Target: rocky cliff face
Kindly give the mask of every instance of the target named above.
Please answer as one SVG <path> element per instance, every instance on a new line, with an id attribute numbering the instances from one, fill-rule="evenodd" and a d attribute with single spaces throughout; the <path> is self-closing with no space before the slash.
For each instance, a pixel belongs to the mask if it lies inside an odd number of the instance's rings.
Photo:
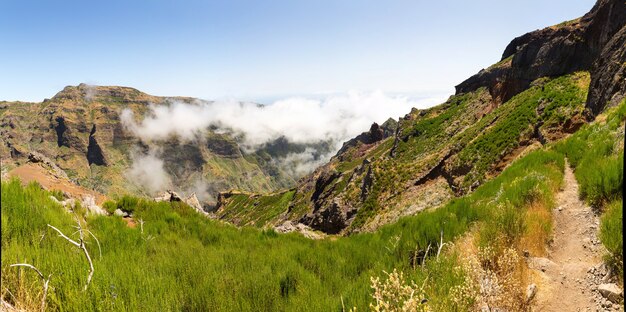
<path id="1" fill-rule="evenodd" d="M 283 141 L 281 145 L 249 153 L 243 151 L 235 137 L 209 129 L 193 143 L 173 137 L 159 142 L 143 142 L 125 129 L 120 120 L 120 114 L 123 109 L 131 109 L 138 118 L 147 112 L 150 104 L 167 105 L 175 101 L 193 104 L 197 99 L 180 97 L 158 97 L 149 95 L 132 88 L 93 86 L 82 84 L 78 86 L 69 86 L 51 98 L 39 103 L 0 102 L 0 154 L 4 171 L 25 163 L 30 152 L 38 152 L 50 159 L 76 183 L 106 194 L 146 194 L 146 190 L 129 178 L 128 169 L 132 167 L 136 157 L 152 152 L 163 161 L 163 168 L 171 178 L 172 185 L 166 186 L 180 191 L 194 191 L 206 195 L 217 197 L 218 192 L 235 188 L 249 191 L 262 192 L 288 187 L 294 184 L 295 179 L 276 165 L 268 151 L 274 154 L 293 147 L 291 143 Z"/>
<path id="2" fill-rule="evenodd" d="M 624 28 L 626 24 L 626 2 L 619 0 L 599 0 L 589 13 L 578 19 L 525 34 L 514 39 L 505 49 L 500 63 L 490 68 L 483 70 L 456 86 L 457 94 L 469 92 L 485 86 L 489 91 L 495 103 L 499 104 L 505 102 L 517 94 L 527 89 L 534 80 L 543 77 L 555 77 L 583 70 L 591 73 L 590 95 L 586 104 L 589 117 L 595 116 L 608 104 L 617 102 L 625 96 L 624 55 L 624 47 L 626 43 L 624 35 Z"/>

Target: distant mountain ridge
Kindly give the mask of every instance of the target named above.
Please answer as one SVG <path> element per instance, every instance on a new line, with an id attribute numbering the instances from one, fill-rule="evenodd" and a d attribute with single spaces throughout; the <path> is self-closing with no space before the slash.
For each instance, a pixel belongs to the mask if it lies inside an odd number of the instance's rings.
<path id="1" fill-rule="evenodd" d="M 240 144 L 237 136 L 214 128 L 208 128 L 192 142 L 174 136 L 157 142 L 145 142 L 126 129 L 120 118 L 121 111 L 128 108 L 138 119 L 149 113 L 150 105 L 170 105 L 175 102 L 199 105 L 207 101 L 186 97 L 159 97 L 149 95 L 132 88 L 111 86 L 93 86 L 82 84 L 76 86 L 68 86 L 51 98 L 39 103 L 11 102 L 0 102 L 0 156 L 2 160 L 3 171 L 8 171 L 28 161 L 29 154 L 33 152 L 40 153 L 57 165 L 76 183 L 104 194 L 114 195 L 131 194 L 152 196 L 153 192 L 129 178 L 128 172 L 138 157 L 146 157 L 152 154 L 163 163 L 163 168 L 170 177 L 171 184 L 163 187 L 188 193 L 195 192 L 210 206 L 214 205 L 218 192 L 235 188 L 249 191 L 266 192 L 293 186 L 297 177 L 278 166 L 275 160 L 288 154 L 303 152 L 309 145 L 292 143 L 280 138 L 261 146 L 257 151 L 247 152 Z M 320 141 L 315 148 L 326 153 L 331 147 Z"/>

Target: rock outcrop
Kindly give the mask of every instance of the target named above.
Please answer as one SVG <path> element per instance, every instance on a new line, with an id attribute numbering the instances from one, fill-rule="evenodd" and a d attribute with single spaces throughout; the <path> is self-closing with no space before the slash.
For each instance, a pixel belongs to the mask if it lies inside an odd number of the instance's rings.
<path id="1" fill-rule="evenodd" d="M 626 95 L 626 27 L 623 27 L 606 45 L 593 65 L 590 88 L 587 103 L 587 107 L 590 111 L 592 116 L 597 115 L 606 106 L 616 106 Z"/>
<path id="2" fill-rule="evenodd" d="M 170 202 L 178 202 L 182 201 L 182 200 L 181 196 L 177 193 L 171 190 L 166 190 L 168 191 L 161 192 L 153 199 L 157 202 L 165 201 Z"/>
<path id="3" fill-rule="evenodd" d="M 290 221 L 285 221 L 285 222 L 275 227 L 274 226 L 274 230 L 279 233 L 286 233 L 297 232 L 310 239 L 320 239 L 324 238 L 324 235 L 314 231 L 309 227 L 301 223 Z"/>
<path id="4" fill-rule="evenodd" d="M 160 193 L 153 199 L 157 202 L 165 201 L 170 202 L 183 202 L 201 214 L 208 215 L 208 214 L 203 208 L 195 193 L 191 193 L 189 196 L 182 198 L 178 193 L 171 190 L 169 190 Z"/>
<path id="5" fill-rule="evenodd" d="M 33 163 L 40 163 L 47 167 L 49 169 L 50 169 L 53 175 L 58 178 L 69 179 L 66 173 L 60 168 L 51 160 L 47 157 L 40 153 L 36 152 L 29 152 L 28 156 L 28 160 Z"/>
<path id="6" fill-rule="evenodd" d="M 81 202 L 81 206 L 87 209 L 88 214 L 95 215 L 108 215 L 107 211 L 105 210 L 101 207 L 97 205 L 95 201 L 95 197 L 91 195 L 84 195 Z"/>
<path id="7" fill-rule="evenodd" d="M 195 193 L 193 193 L 183 199 L 184 202 L 198 212 L 205 215 L 209 215 L 208 214 L 203 208 Z"/>
<path id="8" fill-rule="evenodd" d="M 623 294 L 621 289 L 616 284 L 610 283 L 612 284 L 602 284 L 598 286 L 598 290 L 603 297 L 609 300 L 613 303 L 620 303 L 623 299 Z"/>
<path id="9" fill-rule="evenodd" d="M 380 141 L 389 136 L 393 134 L 393 130 L 389 129 L 390 128 L 385 129 L 380 126 L 376 123 L 373 123 L 368 131 L 363 133 L 352 139 L 348 141 L 344 142 L 341 148 L 336 155 L 338 156 L 346 152 L 349 148 L 357 146 L 359 144 L 372 144 Z M 392 128 L 392 123 L 388 121 L 388 125 Z"/>
<path id="10" fill-rule="evenodd" d="M 329 234 L 338 234 L 350 224 L 358 209 L 347 205 L 338 198 L 333 198 L 330 203 L 322 206 L 310 213 L 304 216 L 300 221 L 302 223 L 310 226 L 311 228 L 316 229 Z"/>

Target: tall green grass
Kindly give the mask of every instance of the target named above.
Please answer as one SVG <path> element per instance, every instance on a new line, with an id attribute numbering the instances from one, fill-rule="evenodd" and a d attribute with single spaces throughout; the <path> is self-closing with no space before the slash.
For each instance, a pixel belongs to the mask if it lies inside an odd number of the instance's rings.
<path id="1" fill-rule="evenodd" d="M 134 218 L 144 220 L 143 234 L 140 227 L 130 228 L 120 217 L 108 216 L 86 217 L 87 226 L 99 239 L 102 246 L 102 258 L 93 239 L 88 239 L 88 248 L 94 261 L 95 275 L 86 293 L 82 291 L 89 268 L 81 252 L 47 228 L 45 224 L 52 224 L 68 235 L 74 232 L 72 215 L 49 198 L 50 194 L 34 184 L 23 188 L 18 181 L 2 182 L 2 288 L 10 290 L 17 300 L 23 299 L 26 293 L 37 294 L 42 286 L 35 275 L 8 266 L 13 263 L 24 262 L 35 265 L 45 274 L 53 274 L 48 302 L 50 310 L 67 311 L 177 310 L 246 311 L 341 311 L 343 306 L 367 310 L 371 300 L 370 276 L 381 276 L 383 271 L 402 270 L 407 278 L 420 284 L 428 277 L 426 292 L 431 306 L 436 310 L 468 310 L 470 306 L 455 306 L 449 294 L 451 288 L 462 284 L 465 278 L 460 261 L 454 253 L 447 253 L 436 260 L 433 256 L 441 241 L 448 242 L 461 236 L 474 224 L 484 224 L 496 238 L 517 236 L 524 227 L 511 227 L 510 218 L 494 218 L 502 208 L 509 212 L 522 211 L 534 200 L 548 200 L 546 189 L 560 182 L 563 163 L 562 155 L 553 152 L 537 151 L 514 163 L 498 177 L 480 187 L 472 195 L 454 200 L 439 209 L 404 218 L 395 224 L 384 226 L 378 232 L 321 240 L 309 240 L 298 234 L 280 235 L 273 231 L 247 227 L 238 228 L 208 219 L 183 204 L 123 198 L 110 208 L 120 207 L 133 212 Z M 423 253 L 430 244 L 432 251 L 424 263 Z M 15 301 L 11 296 L 5 295 L 4 300 Z"/>
<path id="2" fill-rule="evenodd" d="M 607 206 L 606 212 L 604 214 L 601 219 L 600 234 L 600 239 L 609 252 L 607 259 L 611 267 L 615 268 L 617 272 L 615 272 L 623 285 L 623 272 L 624 266 L 623 259 L 624 261 L 623 252 L 623 235 L 620 234 L 623 232 L 623 200 L 616 200 Z"/>

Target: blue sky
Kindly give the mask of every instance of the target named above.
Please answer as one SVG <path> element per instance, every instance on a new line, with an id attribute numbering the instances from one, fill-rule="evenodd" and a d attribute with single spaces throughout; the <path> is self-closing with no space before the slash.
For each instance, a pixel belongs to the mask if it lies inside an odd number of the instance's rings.
<path id="1" fill-rule="evenodd" d="M 413 96 L 452 92 L 455 85 L 476 72 L 498 61 L 505 46 L 515 37 L 529 31 L 581 16 L 593 6 L 594 0 L 465 1 L 372 1 L 368 0 L 266 1 L 246 1 L 240 0 L 206 1 L 142 0 L 131 1 L 52 1 L 0 0 L 0 100 L 40 101 L 53 95 L 67 85 L 76 85 L 82 82 L 100 85 L 120 85 L 131 86 L 154 95 L 181 95 L 212 99 L 233 98 L 266 102 L 288 96 L 312 96 L 356 90 L 367 91 L 376 90 Z"/>

